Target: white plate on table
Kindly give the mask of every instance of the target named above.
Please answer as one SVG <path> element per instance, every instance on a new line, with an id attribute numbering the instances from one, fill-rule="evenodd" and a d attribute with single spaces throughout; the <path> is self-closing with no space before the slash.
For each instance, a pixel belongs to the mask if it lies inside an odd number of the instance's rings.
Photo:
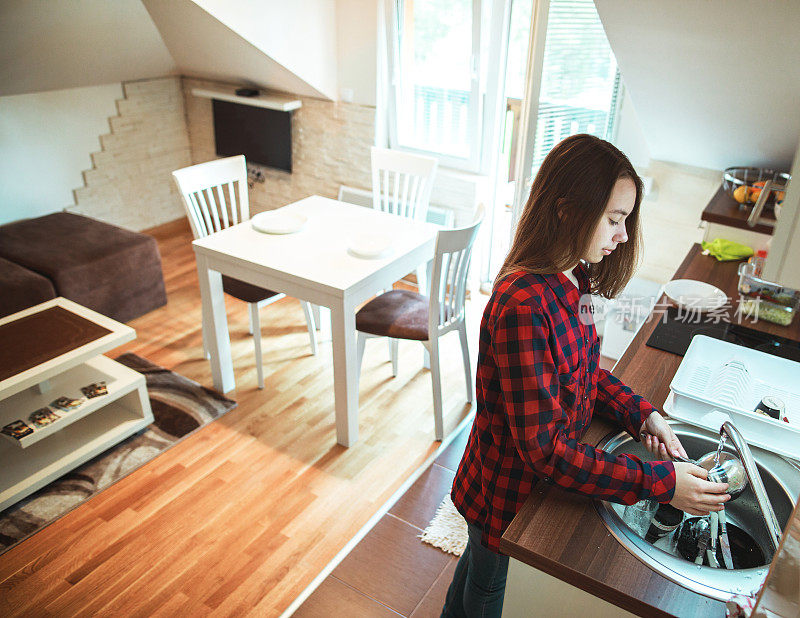
<path id="1" fill-rule="evenodd" d="M 350 237 L 347 242 L 347 249 L 350 254 L 356 257 L 364 259 L 380 259 L 390 256 L 394 251 L 394 239 L 386 235 L 365 234 Z"/>
<path id="2" fill-rule="evenodd" d="M 254 229 L 260 232 L 270 234 L 289 234 L 294 233 L 302 229 L 307 221 L 307 217 L 298 213 L 282 212 L 282 209 L 262 212 L 257 214 L 251 218 L 251 224 Z"/>
<path id="3" fill-rule="evenodd" d="M 698 311 L 711 311 L 724 306 L 728 301 L 728 297 L 719 289 L 705 282 L 688 279 L 677 279 L 669 282 L 664 286 L 664 292 L 668 298 L 679 306 Z"/>

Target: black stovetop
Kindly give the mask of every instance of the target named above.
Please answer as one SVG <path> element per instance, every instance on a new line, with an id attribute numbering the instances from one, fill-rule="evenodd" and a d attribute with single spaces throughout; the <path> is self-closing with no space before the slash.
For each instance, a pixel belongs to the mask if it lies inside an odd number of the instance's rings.
<path id="1" fill-rule="evenodd" d="M 658 324 L 646 343 L 647 346 L 684 356 L 694 335 L 704 335 L 795 361 L 800 362 L 800 342 L 748 328 L 739 324 L 724 322 L 705 322 L 702 315 L 698 323 L 698 314 L 680 313 L 678 309 L 671 307 L 661 316 Z"/>

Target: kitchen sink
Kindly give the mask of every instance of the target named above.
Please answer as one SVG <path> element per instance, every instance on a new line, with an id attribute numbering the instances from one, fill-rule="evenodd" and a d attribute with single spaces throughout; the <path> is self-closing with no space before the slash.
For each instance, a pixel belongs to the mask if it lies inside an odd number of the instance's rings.
<path id="1" fill-rule="evenodd" d="M 751 555 L 759 556 L 754 566 L 730 570 L 694 564 L 680 556 L 665 539 L 658 540 L 655 545 L 644 540 L 622 520 L 624 506 L 604 501 L 594 501 L 599 515 L 610 532 L 637 558 L 664 577 L 700 594 L 720 600 L 726 600 L 733 594 L 751 594 L 759 588 L 765 578 L 775 551 L 752 488 L 748 486 L 740 496 L 726 507 L 727 522 L 740 530 L 752 546 Z M 786 459 L 756 447 L 750 447 L 781 530 L 785 527 L 800 493 L 800 467 Z M 696 459 L 717 448 L 719 436 L 690 425 L 670 421 L 671 426 L 680 439 L 690 458 Z M 651 460 L 652 456 L 641 443 L 633 440 L 629 434 L 623 432 L 606 437 L 600 445 L 603 450 L 615 454 L 633 454 L 644 460 Z"/>

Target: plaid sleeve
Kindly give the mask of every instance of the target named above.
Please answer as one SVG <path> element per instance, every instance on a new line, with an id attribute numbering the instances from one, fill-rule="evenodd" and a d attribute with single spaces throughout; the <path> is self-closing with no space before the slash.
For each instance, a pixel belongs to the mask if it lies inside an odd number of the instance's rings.
<path id="1" fill-rule="evenodd" d="M 511 435 L 520 456 L 545 481 L 571 491 L 602 499 L 629 504 L 649 497 L 665 503 L 672 499 L 675 484 L 674 467 L 671 462 L 645 462 L 632 455 L 615 456 L 578 441 L 570 435 L 568 415 L 560 403 L 558 372 L 553 359 L 549 341 L 551 333 L 544 317 L 529 306 L 519 305 L 504 309 L 493 328 L 492 344 Z"/>
<path id="2" fill-rule="evenodd" d="M 605 369 L 599 369 L 599 374 L 597 382 L 597 391 L 594 408 L 594 413 L 614 421 L 624 428 L 638 442 L 640 429 L 648 417 L 656 410 L 649 402 L 642 397 L 633 393 L 631 389 Z"/>

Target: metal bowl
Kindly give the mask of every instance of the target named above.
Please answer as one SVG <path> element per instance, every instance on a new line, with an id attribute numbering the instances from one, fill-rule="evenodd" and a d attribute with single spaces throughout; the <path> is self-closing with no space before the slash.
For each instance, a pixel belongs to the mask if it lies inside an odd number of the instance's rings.
<path id="1" fill-rule="evenodd" d="M 712 451 L 704 455 L 697 460 L 697 465 L 709 471 L 708 480 L 716 482 L 724 482 L 729 484 L 727 492 L 731 497 L 732 500 L 739 496 L 747 486 L 748 482 L 747 476 L 743 465 L 739 458 L 732 454 L 724 451 L 720 453 L 718 466 L 714 466 L 714 459 L 716 455 L 716 451 Z"/>
<path id="2" fill-rule="evenodd" d="M 771 180 L 781 186 L 785 187 L 791 179 L 790 173 L 780 172 L 769 168 L 747 167 L 728 167 L 723 174 L 723 188 L 729 196 L 733 198 L 734 191 L 738 188 L 745 185 L 754 188 L 755 183 Z M 769 199 L 770 202 L 774 201 L 774 192 Z M 754 203 L 750 201 L 746 203 Z"/>

